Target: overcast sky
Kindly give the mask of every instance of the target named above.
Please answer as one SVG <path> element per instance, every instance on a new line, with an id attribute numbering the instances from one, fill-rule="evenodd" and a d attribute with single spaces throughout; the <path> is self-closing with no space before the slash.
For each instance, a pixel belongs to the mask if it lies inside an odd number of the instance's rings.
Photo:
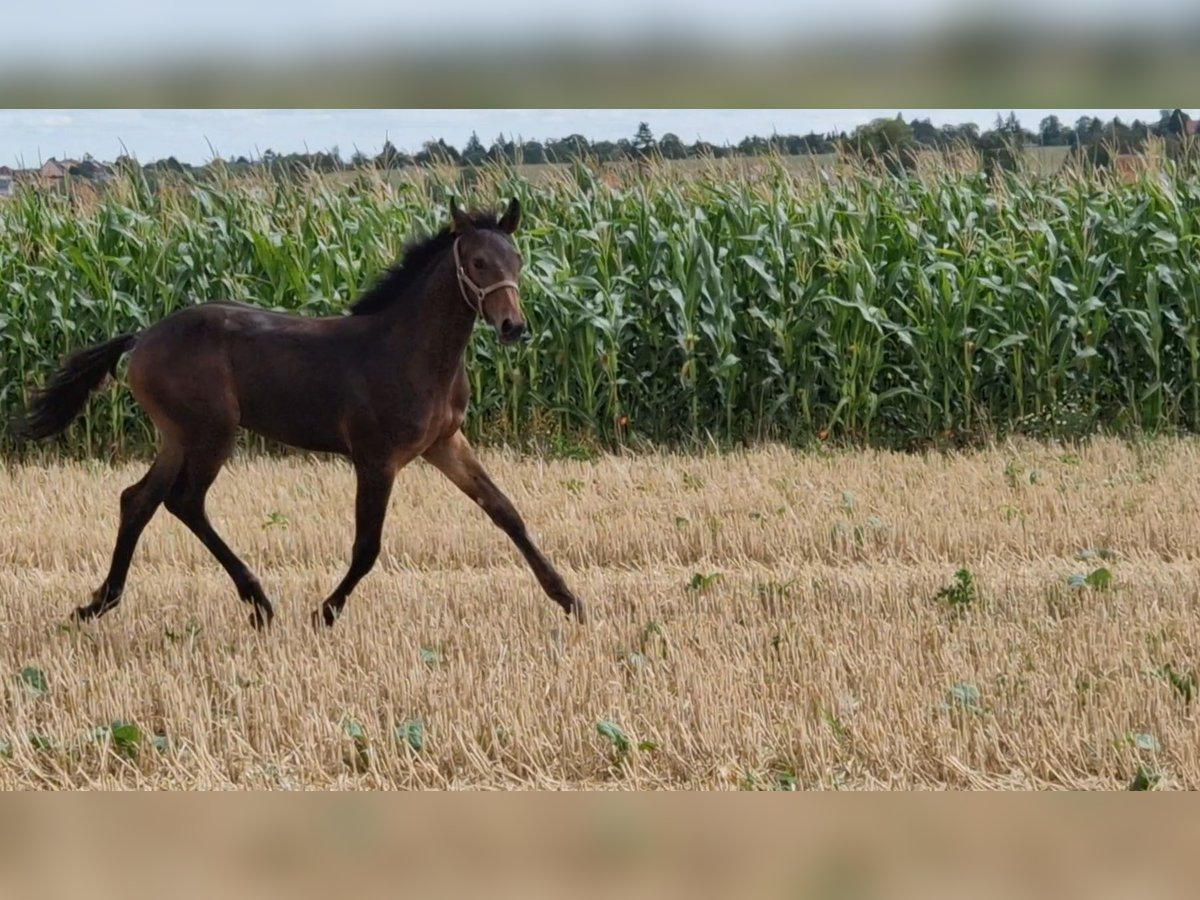
<path id="1" fill-rule="evenodd" d="M 196 165 L 212 159 L 214 149 L 220 156 L 257 156 L 269 148 L 279 153 L 338 149 L 345 159 L 357 148 L 368 154 L 378 153 L 386 137 L 402 150 L 417 151 L 424 141 L 441 137 L 460 149 L 473 130 L 487 146 L 499 135 L 541 140 L 579 133 L 594 141 L 632 136 L 640 121 L 647 121 L 656 135 L 672 131 L 689 143 L 699 138 L 714 143 L 736 142 L 750 134 L 823 132 L 838 129 L 848 130 L 875 117 L 902 113 L 906 119 L 929 118 L 936 124 L 974 122 L 986 129 L 1004 109 L 745 109 L 723 110 L 655 109 L 249 110 L 245 109 L 141 110 L 0 110 L 0 164 L 34 166 L 51 157 L 80 158 L 85 152 L 107 161 L 126 150 L 144 162 L 171 156 Z M 1017 109 L 1016 114 L 1026 127 L 1035 128 L 1043 116 L 1053 113 L 1069 124 L 1082 115 L 1097 115 L 1107 121 L 1111 118 L 1157 120 L 1158 109 Z"/>
<path id="2" fill-rule="evenodd" d="M 835 3 L 807 0 L 612 0 L 601 3 L 564 3 L 557 0 L 456 0 L 452 3 L 398 3 L 393 0 L 341 0 L 332 4 L 295 0 L 208 0 L 200 6 L 170 3 L 148 4 L 143 0 L 56 0 L 51 9 L 30 2 L 5 3 L 3 61 L 48 63 L 139 59 L 155 52 L 169 56 L 199 50 L 225 49 L 259 55 L 272 52 L 295 53 L 302 46 L 319 50 L 384 38 L 397 49 L 437 41 L 453 48 L 471 41 L 507 44 L 517 41 L 548 41 L 567 33 L 616 44 L 654 28 L 720 38 L 723 42 L 772 40 L 785 33 L 818 38 L 837 32 L 900 38 L 950 23 L 975 20 L 986 12 L 988 22 L 1005 21 L 1034 26 L 1067 26 L 1073 34 L 1090 28 L 1129 29 L 1168 26 L 1195 18 L 1195 0 L 1054 0 L 841 0 Z"/>

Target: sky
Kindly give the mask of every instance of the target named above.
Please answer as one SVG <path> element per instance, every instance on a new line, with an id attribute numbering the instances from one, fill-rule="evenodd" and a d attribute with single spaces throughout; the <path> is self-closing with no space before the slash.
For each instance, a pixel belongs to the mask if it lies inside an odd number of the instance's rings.
<path id="1" fill-rule="evenodd" d="M 267 149 L 282 153 L 337 149 L 346 160 L 357 148 L 370 155 L 378 154 L 386 138 L 403 151 L 414 152 L 426 141 L 441 137 L 460 149 L 474 130 L 486 146 L 503 133 L 508 139 L 543 140 L 580 132 L 591 141 L 632 137 L 640 121 L 647 121 L 656 137 L 671 131 L 688 143 L 700 138 L 715 144 L 734 143 L 751 134 L 847 131 L 878 116 L 930 119 L 935 125 L 974 122 L 985 129 L 1009 109 L 426 109 L 395 110 L 275 109 L 0 109 L 0 165 L 35 167 L 48 158 L 80 158 L 85 152 L 105 161 L 127 152 L 146 162 L 170 156 L 191 164 L 203 164 L 215 155 L 258 157 Z M 1013 109 L 1024 126 L 1035 130 L 1040 119 L 1052 113 L 1068 124 L 1085 115 L 1157 121 L 1158 109 Z"/>
<path id="2" fill-rule="evenodd" d="M 338 45 L 352 46 L 383 37 L 398 50 L 414 42 L 437 41 L 453 48 L 475 40 L 511 43 L 570 34 L 613 43 L 655 29 L 674 34 L 687 33 L 756 42 L 786 34 L 845 33 L 897 36 L 927 32 L 936 26 L 982 15 L 1036 26 L 1133 28 L 1176 23 L 1194 15 L 1195 0 L 1054 0 L 838 0 L 738 0 L 607 0 L 603 4 L 563 3 L 558 0 L 457 0 L 453 3 L 397 3 L 392 0 L 340 0 L 336 3 L 307 0 L 206 0 L 202 14 L 187 4 L 158 4 L 149 16 L 144 0 L 108 0 L 99 6 L 86 0 L 57 0 L 53 16 L 35 3 L 11 3 L 5 13 L 4 57 L 16 62 L 84 63 L 216 50 L 256 53 L 294 53 L 304 46 L 322 52 Z"/>

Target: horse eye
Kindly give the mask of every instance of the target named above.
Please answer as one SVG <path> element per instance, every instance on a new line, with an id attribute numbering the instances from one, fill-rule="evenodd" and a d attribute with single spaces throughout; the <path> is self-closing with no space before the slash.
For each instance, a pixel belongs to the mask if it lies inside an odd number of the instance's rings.
<path id="1" fill-rule="evenodd" d="M 480 258 L 475 258 L 472 262 L 472 266 L 476 269 L 481 270 L 485 267 L 484 261 Z"/>

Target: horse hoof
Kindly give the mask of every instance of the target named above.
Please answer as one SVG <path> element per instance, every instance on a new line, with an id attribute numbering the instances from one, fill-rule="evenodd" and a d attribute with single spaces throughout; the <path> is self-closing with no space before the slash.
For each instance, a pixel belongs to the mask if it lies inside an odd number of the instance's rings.
<path id="1" fill-rule="evenodd" d="M 576 598 L 569 606 L 564 607 L 564 611 L 568 617 L 574 617 L 578 625 L 585 625 L 587 621 L 587 616 L 585 612 L 584 604 Z"/>
<path id="2" fill-rule="evenodd" d="M 335 623 L 338 617 L 338 613 L 328 606 L 322 606 L 313 612 L 311 617 L 314 629 L 331 628 Z"/>
<path id="3" fill-rule="evenodd" d="M 271 625 L 273 618 L 273 611 L 256 607 L 250 617 L 250 622 L 256 631 L 261 631 L 265 630 Z"/>

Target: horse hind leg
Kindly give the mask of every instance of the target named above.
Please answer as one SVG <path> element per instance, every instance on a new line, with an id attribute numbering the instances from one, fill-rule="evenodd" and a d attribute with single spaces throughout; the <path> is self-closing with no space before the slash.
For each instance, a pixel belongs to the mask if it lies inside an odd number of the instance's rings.
<path id="1" fill-rule="evenodd" d="M 112 610 L 119 604 L 135 549 L 142 532 L 166 497 L 182 466 L 183 456 L 179 447 L 165 443 L 145 476 L 139 481 L 122 492 L 120 499 L 120 523 L 108 574 L 103 582 L 92 595 L 92 603 L 75 609 L 75 618 L 84 621 L 97 618 Z"/>
<path id="2" fill-rule="evenodd" d="M 234 446 L 234 435 L 227 438 L 188 449 L 185 463 L 166 497 L 165 505 L 203 544 L 223 567 L 232 580 L 242 601 L 253 605 L 251 621 L 257 630 L 269 626 L 274 616 L 273 606 L 266 596 L 258 579 L 249 568 L 223 540 L 208 519 L 205 506 L 208 491 L 231 454 Z"/>

